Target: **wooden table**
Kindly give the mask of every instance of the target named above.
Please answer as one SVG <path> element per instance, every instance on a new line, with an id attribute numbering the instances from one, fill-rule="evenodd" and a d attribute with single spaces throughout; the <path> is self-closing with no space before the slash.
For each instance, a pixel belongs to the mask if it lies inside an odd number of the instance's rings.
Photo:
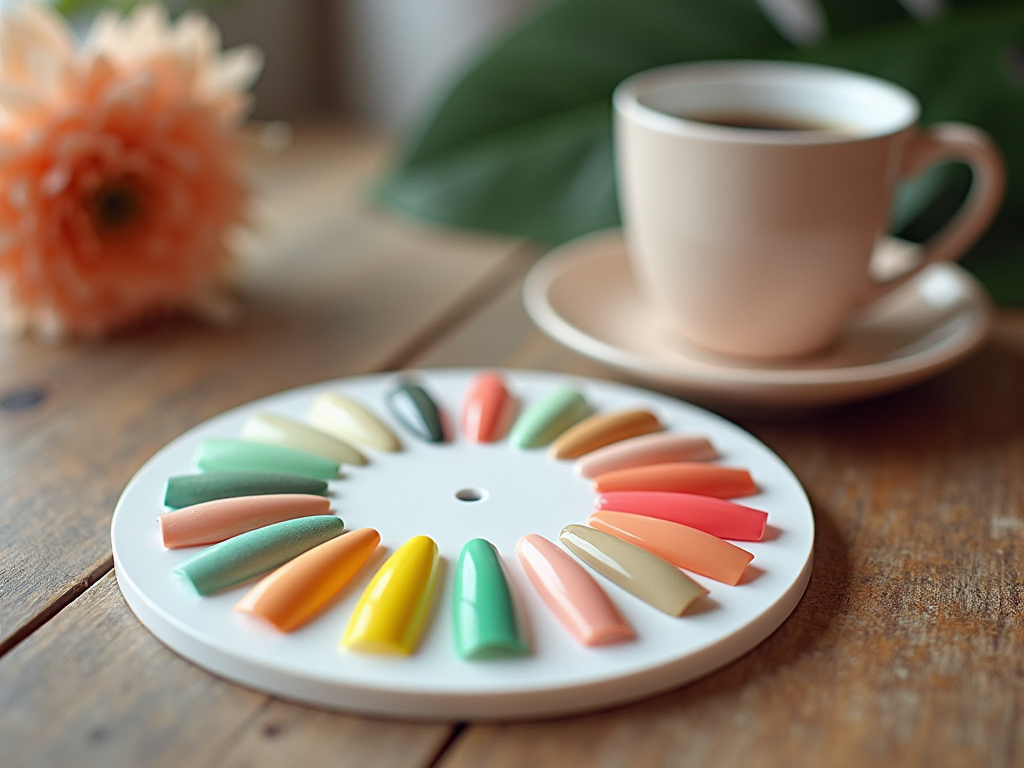
<path id="1" fill-rule="evenodd" d="M 125 483 L 146 459 L 173 436 L 226 408 L 293 386 L 348 375 L 408 367 L 461 365 L 526 367 L 612 377 L 612 373 L 550 342 L 531 325 L 520 306 L 521 281 L 541 251 L 531 244 L 427 227 L 373 208 L 366 190 L 387 159 L 384 143 L 355 131 L 304 131 L 290 151 L 257 160 L 258 231 L 241 242 L 246 319 L 234 328 L 213 329 L 185 320 L 161 322 L 98 344 L 48 347 L 24 339 L 0 344 L 0 766 L 274 766 L 278 764 L 376 766 L 677 766 L 1012 765 L 1024 763 L 1022 712 L 1024 553 L 1024 312 L 1003 309 L 992 341 L 967 364 L 913 389 L 816 417 L 776 422 L 740 422 L 789 462 L 809 492 L 818 522 L 814 572 L 806 596 L 788 621 L 756 650 L 702 681 L 646 701 L 583 717 L 515 724 L 401 723 L 308 709 L 226 683 L 179 658 L 149 634 L 126 606 L 115 583 L 109 541 L 111 510 Z"/>

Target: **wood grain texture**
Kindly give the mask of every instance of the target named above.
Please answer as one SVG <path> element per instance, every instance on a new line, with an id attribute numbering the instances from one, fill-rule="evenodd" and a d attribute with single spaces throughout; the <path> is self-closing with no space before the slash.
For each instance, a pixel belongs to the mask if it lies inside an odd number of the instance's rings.
<path id="1" fill-rule="evenodd" d="M 0 622 L 0 650 L 10 646 L 109 566 L 109 523 L 114 503 L 128 479 L 155 450 L 182 431 L 227 408 L 289 387 L 398 364 L 432 327 L 451 322 L 520 248 L 515 241 L 446 232 L 388 218 L 368 205 L 370 187 L 384 160 L 383 144 L 365 135 L 327 131 L 312 133 L 284 155 L 262 159 L 256 166 L 257 203 L 254 219 L 257 234 L 240 238 L 244 320 L 231 328 L 211 328 L 183 319 L 164 320 L 100 343 L 47 347 L 30 340 L 0 340 L 0 399 L 35 388 L 45 396 L 34 408 L 0 409 Z"/>
<path id="2" fill-rule="evenodd" d="M 780 454 L 800 477 L 811 497 L 817 524 L 814 570 L 808 591 L 791 618 L 762 645 L 733 664 L 696 683 L 655 699 L 592 715 L 537 723 L 469 726 L 440 761 L 442 767 L 542 765 L 577 766 L 863 766 L 1011 766 L 1024 761 L 1021 714 L 1024 691 L 1024 624 L 1021 619 L 1024 565 L 1024 312 L 1003 310 L 992 342 L 967 364 L 910 390 L 800 420 L 740 422 Z M 415 364 L 540 366 L 573 373 L 610 375 L 608 371 L 547 341 L 523 316 L 516 285 L 508 294 Z"/>
<path id="3" fill-rule="evenodd" d="M 175 655 L 144 630 L 121 597 L 112 573 L 0 661 L 0 764 L 22 768 L 73 766 L 221 768 L 231 766 L 275 766 L 292 761 L 299 765 L 329 764 L 389 768 L 417 767 L 429 764 L 449 739 L 451 726 L 374 721 L 311 709 L 275 699 L 223 681 Z"/>

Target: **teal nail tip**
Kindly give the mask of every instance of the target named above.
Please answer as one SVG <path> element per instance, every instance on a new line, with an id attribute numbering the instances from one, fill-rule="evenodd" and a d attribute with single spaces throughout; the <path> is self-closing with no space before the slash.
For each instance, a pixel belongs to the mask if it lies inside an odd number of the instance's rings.
<path id="1" fill-rule="evenodd" d="M 207 595 L 231 587 L 276 568 L 312 548 L 341 534 L 345 528 L 342 520 L 332 515 L 318 515 L 281 522 L 241 534 L 204 550 L 174 568 L 173 572 L 187 579 L 199 595 Z"/>
<path id="2" fill-rule="evenodd" d="M 297 475 L 266 472 L 231 471 L 215 471 L 191 475 L 175 476 L 168 478 L 165 492 L 164 505 L 173 508 L 180 508 L 224 498 L 274 494 L 305 494 L 326 495 L 329 484 L 323 479 Z"/>
<path id="3" fill-rule="evenodd" d="M 472 660 L 485 660 L 527 655 L 530 649 L 528 643 L 524 640 L 516 607 L 499 555 L 491 542 L 478 538 L 466 543 L 462 549 L 455 569 L 453 607 L 453 625 L 456 653 L 462 658 Z"/>
<path id="4" fill-rule="evenodd" d="M 237 439 L 217 438 L 207 438 L 200 446 L 195 457 L 195 464 L 202 469 L 212 471 L 258 471 L 291 474 L 323 479 L 334 479 L 339 477 L 340 465 L 337 461 L 295 449 Z"/>
<path id="5" fill-rule="evenodd" d="M 540 447 L 548 444 L 569 428 L 591 414 L 593 410 L 580 392 L 569 387 L 562 387 L 551 392 L 534 402 L 522 413 L 513 426 L 509 436 L 509 443 L 517 448 L 526 449 Z"/>
<path id="6" fill-rule="evenodd" d="M 436 403 L 422 386 L 412 381 L 403 379 L 386 395 L 386 403 L 391 414 L 410 432 L 425 442 L 434 443 L 442 443 L 447 440 L 441 412 Z"/>

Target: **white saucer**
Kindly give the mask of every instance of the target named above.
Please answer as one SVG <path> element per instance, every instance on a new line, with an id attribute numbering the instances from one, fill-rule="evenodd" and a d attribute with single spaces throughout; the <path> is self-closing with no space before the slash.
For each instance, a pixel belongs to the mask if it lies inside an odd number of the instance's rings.
<path id="1" fill-rule="evenodd" d="M 735 412 L 762 413 L 819 408 L 873 396 L 913 384 L 948 368 L 969 355 L 986 339 L 993 318 L 990 298 L 971 275 L 954 263 L 936 263 L 851 322 L 841 340 L 827 352 L 812 358 L 774 363 L 727 358 L 693 347 L 660 327 L 659 321 L 638 294 L 631 274 L 620 229 L 583 236 L 552 251 L 533 268 L 524 285 L 524 306 L 535 323 L 552 338 L 582 354 L 613 367 L 630 378 L 680 395 L 694 402 Z M 894 240 L 885 244 L 893 260 L 905 256 L 908 244 Z"/>

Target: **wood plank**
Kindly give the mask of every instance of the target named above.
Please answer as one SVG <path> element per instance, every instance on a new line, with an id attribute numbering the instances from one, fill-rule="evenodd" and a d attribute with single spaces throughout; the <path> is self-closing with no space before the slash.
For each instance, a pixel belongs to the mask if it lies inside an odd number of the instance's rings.
<path id="1" fill-rule="evenodd" d="M 416 767 L 430 764 L 449 739 L 451 726 L 375 721 L 308 709 L 224 682 L 175 655 L 143 629 L 121 597 L 112 572 L 44 627 L 0 661 L 0 740 L 3 764 L 23 768 L 95 765 L 165 767 L 274 766 L 297 760 L 297 765 L 340 764 L 388 768 Z"/>
<path id="2" fill-rule="evenodd" d="M 1002 310 L 994 341 L 965 365 L 909 390 L 804 419 L 740 422 L 789 462 L 809 492 L 817 520 L 814 572 L 807 593 L 790 619 L 766 642 L 736 662 L 698 682 L 650 700 L 591 715 L 544 722 L 469 726 L 439 762 L 440 767 L 554 765 L 564 766 L 858 766 L 866 764 L 920 766 L 1016 765 L 1024 752 L 1024 701 L 1024 566 L 1024 311 Z M 610 376 L 608 371 L 552 343 L 531 326 L 520 306 L 519 285 L 512 285 L 505 296 L 438 347 L 414 361 L 414 365 L 506 365 Z"/>
<path id="3" fill-rule="evenodd" d="M 389 217 L 371 206 L 367 193 L 386 156 L 384 144 L 370 137 L 348 132 L 320 131 L 298 141 L 290 154 L 261 158 L 256 166 L 258 234 L 242 238 L 244 319 L 232 328 L 209 328 L 187 320 L 165 320 L 100 343 L 48 347 L 29 340 L 0 340 L 0 403 L 17 403 L 37 391 L 44 397 L 34 408 L 0 408 L 0 595 L 0 651 L 10 647 L 109 567 L 108 525 L 117 496 L 134 471 L 161 445 L 191 426 L 227 408 L 282 389 L 395 364 L 396 353 L 416 345 L 424 329 L 454 315 L 520 247 L 515 241 L 442 231 Z"/>

